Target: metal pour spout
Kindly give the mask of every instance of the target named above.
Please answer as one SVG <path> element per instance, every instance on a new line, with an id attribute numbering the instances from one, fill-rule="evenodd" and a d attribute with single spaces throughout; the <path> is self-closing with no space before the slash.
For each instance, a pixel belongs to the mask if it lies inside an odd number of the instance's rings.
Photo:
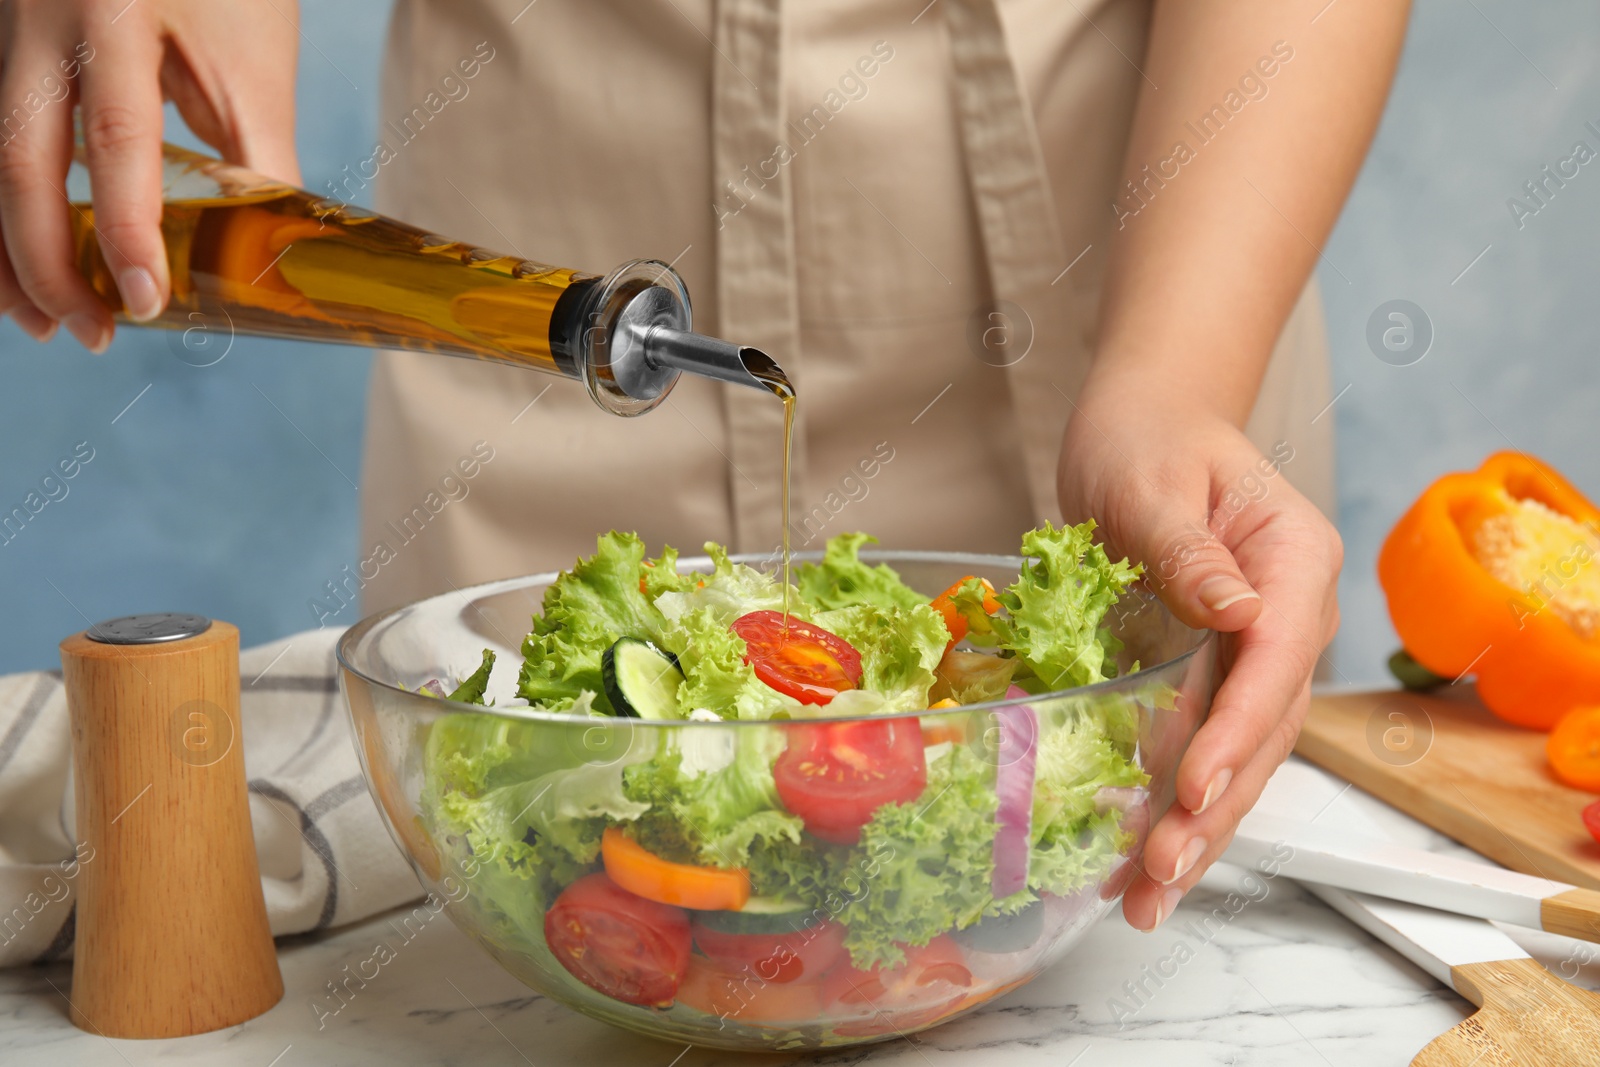
<path id="1" fill-rule="evenodd" d="M 705 377 L 768 391 L 772 389 L 773 370 L 781 380 L 782 373 L 773 360 L 759 349 L 735 344 L 700 334 L 656 325 L 648 331 L 644 339 L 644 356 L 653 365 L 670 367 Z"/>
<path id="2" fill-rule="evenodd" d="M 666 264 L 640 260 L 622 265 L 605 278 L 586 283 L 564 312 L 559 306 L 552 320 L 552 351 L 567 362 L 568 373 L 585 381 L 593 398 L 605 409 L 620 415 L 636 415 L 652 409 L 664 398 L 681 372 L 775 393 L 782 398 L 792 396 L 794 390 L 781 367 L 762 350 L 693 332 L 687 291 L 678 276 Z"/>

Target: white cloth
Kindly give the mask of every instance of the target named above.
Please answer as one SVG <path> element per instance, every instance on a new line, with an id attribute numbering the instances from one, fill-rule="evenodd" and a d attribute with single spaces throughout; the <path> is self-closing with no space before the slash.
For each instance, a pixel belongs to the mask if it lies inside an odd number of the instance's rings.
<path id="1" fill-rule="evenodd" d="M 251 814 L 265 900 L 273 935 L 280 936 L 345 924 L 422 896 L 420 884 L 390 837 L 363 780 L 337 683 L 334 645 L 341 631 L 326 629 L 306 632 L 241 653 L 241 721 Z M 96 860 L 75 836 L 71 781 L 71 747 L 65 693 L 59 672 L 27 672 L 0 677 L 0 967 L 69 958 L 73 948 L 75 880 L 82 865 Z"/>

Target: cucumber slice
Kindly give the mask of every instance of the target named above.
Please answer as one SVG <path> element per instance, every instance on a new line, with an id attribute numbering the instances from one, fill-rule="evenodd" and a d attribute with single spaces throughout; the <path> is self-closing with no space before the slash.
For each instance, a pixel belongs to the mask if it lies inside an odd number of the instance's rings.
<path id="1" fill-rule="evenodd" d="M 602 655 L 602 679 L 606 694 L 617 713 L 622 716 L 655 720 L 678 720 L 677 691 L 684 679 L 676 661 L 646 641 L 622 637 Z"/>
<path id="2" fill-rule="evenodd" d="M 789 898 L 752 896 L 741 911 L 695 911 L 691 913 L 694 923 L 727 934 L 779 934 L 803 931 L 814 923 L 814 910 L 800 901 Z"/>

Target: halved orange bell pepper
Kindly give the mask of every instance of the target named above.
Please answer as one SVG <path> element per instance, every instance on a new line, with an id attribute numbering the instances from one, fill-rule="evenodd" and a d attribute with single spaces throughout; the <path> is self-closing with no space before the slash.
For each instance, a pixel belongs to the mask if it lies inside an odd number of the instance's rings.
<path id="1" fill-rule="evenodd" d="M 1448 678 L 1474 674 L 1479 696 L 1492 711 L 1513 723 L 1547 730 L 1576 705 L 1600 703 L 1600 564 L 1600 510 L 1548 465 L 1518 452 L 1501 452 L 1490 456 L 1477 471 L 1450 473 L 1432 484 L 1397 523 L 1379 551 L 1378 572 L 1392 620 L 1406 650 L 1427 669 Z"/>

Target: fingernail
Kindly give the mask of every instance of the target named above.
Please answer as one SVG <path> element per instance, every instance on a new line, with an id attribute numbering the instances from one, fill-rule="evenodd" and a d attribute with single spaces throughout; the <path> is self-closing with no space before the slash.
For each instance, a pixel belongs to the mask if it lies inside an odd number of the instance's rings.
<path id="1" fill-rule="evenodd" d="M 141 267 L 127 267 L 118 275 L 117 282 L 126 313 L 136 322 L 150 321 L 162 311 L 162 303 L 158 287 L 150 273 Z"/>
<path id="2" fill-rule="evenodd" d="M 1210 807 L 1214 801 L 1220 797 L 1231 781 L 1233 771 L 1225 768 L 1217 773 L 1211 781 L 1207 788 L 1200 805 L 1194 810 L 1194 814 L 1201 814 Z"/>
<path id="3" fill-rule="evenodd" d="M 92 313 L 80 312 L 65 317 L 62 322 L 73 336 L 91 352 L 98 355 L 104 352 L 109 343 L 109 332 Z"/>
<path id="4" fill-rule="evenodd" d="M 1243 581 L 1229 575 L 1215 575 L 1202 582 L 1197 591 L 1198 597 L 1207 608 L 1213 611 L 1221 611 L 1237 603 L 1250 599 L 1259 599 L 1259 594 Z"/>
<path id="5" fill-rule="evenodd" d="M 51 339 L 57 331 L 57 323 L 32 306 L 23 306 L 11 309 L 10 314 L 16 324 L 34 339 L 42 343 Z"/>
<path id="6" fill-rule="evenodd" d="M 1158 902 L 1154 921 L 1149 930 L 1153 931 L 1161 926 L 1164 921 L 1170 916 L 1184 895 L 1184 891 L 1178 888 L 1171 888 L 1164 893 Z"/>
<path id="7" fill-rule="evenodd" d="M 1176 862 L 1173 875 L 1169 878 L 1162 881 L 1162 885 L 1169 885 L 1181 878 L 1192 869 L 1206 850 L 1207 842 L 1204 838 L 1195 837 L 1188 842 L 1179 856 Z"/>

